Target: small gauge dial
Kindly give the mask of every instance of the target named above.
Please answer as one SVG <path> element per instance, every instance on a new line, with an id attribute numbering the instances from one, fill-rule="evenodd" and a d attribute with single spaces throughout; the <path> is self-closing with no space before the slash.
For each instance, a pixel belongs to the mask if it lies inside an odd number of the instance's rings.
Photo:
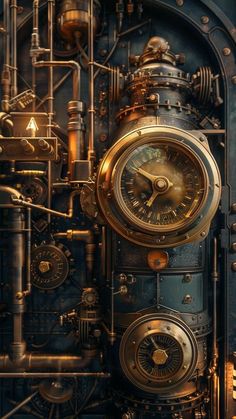
<path id="1" fill-rule="evenodd" d="M 159 142 L 154 142 L 149 144 L 145 144 L 131 151 L 127 157 L 120 160 L 116 168 L 117 175 L 114 180 L 114 193 L 118 205 L 128 220 L 130 220 L 141 228 L 148 230 L 159 229 L 172 230 L 186 223 L 197 211 L 205 196 L 205 179 L 204 172 L 199 161 L 177 145 L 163 144 Z"/>
<path id="2" fill-rule="evenodd" d="M 140 369 L 145 374 L 149 377 L 151 376 L 153 380 L 157 380 L 159 381 L 168 379 L 178 372 L 181 367 L 183 362 L 182 349 L 180 344 L 171 336 L 163 334 L 155 334 L 145 338 L 141 343 L 138 349 L 137 353 L 137 357 Z"/>
<path id="3" fill-rule="evenodd" d="M 142 316 L 131 323 L 122 336 L 119 353 L 121 365 L 124 373 L 129 380 L 137 387 L 145 391 L 158 394 L 162 392 L 170 391 L 175 387 L 188 381 L 194 372 L 197 365 L 197 342 L 193 333 L 185 323 L 178 317 L 165 313 L 153 313 Z"/>
<path id="4" fill-rule="evenodd" d="M 42 244 L 34 249 L 32 253 L 31 273 L 32 279 L 32 284 L 36 287 L 41 289 L 46 290 L 54 289 L 60 286 L 66 279 L 69 273 L 69 262 L 67 256 L 71 253 L 67 250 L 63 251 L 63 246 L 51 244 Z"/>

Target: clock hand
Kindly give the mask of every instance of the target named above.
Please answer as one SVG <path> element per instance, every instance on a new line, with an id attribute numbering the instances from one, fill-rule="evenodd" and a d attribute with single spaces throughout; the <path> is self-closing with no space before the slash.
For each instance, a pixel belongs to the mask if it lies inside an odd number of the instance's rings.
<path id="1" fill-rule="evenodd" d="M 159 347 L 155 341 L 152 335 L 150 338 L 150 339 L 152 343 L 156 349 L 159 349 Z"/>
<path id="2" fill-rule="evenodd" d="M 156 198 L 159 194 L 159 193 L 158 191 L 154 189 L 152 195 L 148 201 L 146 202 L 146 206 L 151 207 L 151 206 L 155 200 Z"/>
<path id="3" fill-rule="evenodd" d="M 148 179 L 152 182 L 154 182 L 156 180 L 157 176 L 151 174 L 146 171 L 140 167 L 137 169 L 137 173 L 141 174 L 142 175 Z"/>

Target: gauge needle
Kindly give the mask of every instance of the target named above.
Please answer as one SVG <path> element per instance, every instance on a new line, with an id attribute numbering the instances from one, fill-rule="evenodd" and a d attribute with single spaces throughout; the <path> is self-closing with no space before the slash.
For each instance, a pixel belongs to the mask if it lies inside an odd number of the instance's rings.
<path id="1" fill-rule="evenodd" d="M 137 174 L 138 173 L 142 175 L 148 179 L 152 182 L 154 182 L 156 179 L 158 177 L 147 172 L 141 168 L 138 168 L 137 170 Z"/>
<path id="2" fill-rule="evenodd" d="M 160 193 L 156 190 L 154 190 L 152 194 L 152 195 L 148 201 L 146 201 L 146 205 L 149 207 L 151 207 L 151 206 L 155 200 L 156 198 L 159 194 Z"/>
<path id="3" fill-rule="evenodd" d="M 150 339 L 156 349 L 159 349 L 159 347 L 152 336 L 151 335 Z"/>

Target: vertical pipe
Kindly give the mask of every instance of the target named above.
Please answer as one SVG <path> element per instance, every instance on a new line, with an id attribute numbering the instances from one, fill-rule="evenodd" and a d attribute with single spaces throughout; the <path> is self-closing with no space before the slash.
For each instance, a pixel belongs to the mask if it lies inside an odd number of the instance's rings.
<path id="1" fill-rule="evenodd" d="M 53 103 L 54 99 L 53 94 L 53 66 L 49 66 L 49 72 L 48 95 L 48 131 L 47 133 L 49 137 L 51 136 L 53 116 Z M 53 24 L 54 0 L 48 0 L 48 46 L 50 51 L 49 54 L 49 61 L 53 61 Z M 48 203 L 48 208 L 51 208 L 52 194 L 52 164 L 49 160 L 48 165 L 48 200 L 47 205 Z M 51 216 L 52 215 L 48 214 L 48 223 L 50 224 L 51 220 Z"/>
<path id="2" fill-rule="evenodd" d="M 10 352 L 12 360 L 18 360 L 22 358 L 25 352 L 26 346 L 23 337 L 23 314 L 25 310 L 24 298 L 22 298 L 23 290 L 23 274 L 25 263 L 25 220 L 24 211 L 20 208 L 11 208 L 5 211 L 4 210 L 3 225 L 3 230 L 6 228 L 5 236 L 7 241 L 8 256 L 8 275 L 11 284 L 12 300 L 12 305 L 11 309 L 13 322 L 13 335 L 10 347 Z"/>
<path id="3" fill-rule="evenodd" d="M 111 325 L 110 336 L 110 340 L 111 344 L 113 344 L 115 340 L 114 323 L 114 312 L 115 308 L 114 303 L 115 293 L 114 276 L 114 271 L 112 271 L 111 280 L 112 281 L 111 284 Z"/>
<path id="4" fill-rule="evenodd" d="M 94 7 L 93 0 L 89 0 L 89 24 L 88 28 L 89 52 L 89 108 L 88 113 L 89 111 L 89 140 L 88 155 L 88 159 L 91 163 L 95 160 L 94 137 L 94 120 L 95 116 L 94 101 L 94 27 L 93 29 L 94 21 Z M 91 172 L 92 170 L 92 163 L 91 165 Z"/>
<path id="5" fill-rule="evenodd" d="M 9 68 L 10 62 L 10 17 L 9 0 L 4 0 L 4 22 L 5 36 L 5 40 L 4 51 L 5 53 L 4 62 Z"/>
<path id="6" fill-rule="evenodd" d="M 216 237 L 214 237 L 213 242 L 213 267 L 211 275 L 213 290 L 213 301 L 212 314 L 213 320 L 212 343 L 212 376 L 211 380 L 212 380 L 211 386 L 212 414 L 212 418 L 219 419 L 219 387 L 218 364 L 218 355 L 217 332 L 217 283 L 219 280 L 218 264 L 218 260 L 217 245 L 218 245 Z"/>
<path id="7" fill-rule="evenodd" d="M 11 0 L 11 6 L 10 4 L 11 12 L 11 37 L 12 41 L 11 50 L 11 62 L 12 76 L 11 97 L 15 97 L 17 94 L 17 0 Z"/>
<path id="8" fill-rule="evenodd" d="M 30 294 L 31 292 L 31 208 L 27 208 L 27 212 L 26 239 L 27 244 L 26 245 L 26 294 Z"/>
<path id="9" fill-rule="evenodd" d="M 2 75 L 1 79 L 2 89 L 2 102 L 1 100 L 2 109 L 5 113 L 9 111 L 10 88 L 11 83 L 10 64 L 10 15 L 9 0 L 4 0 L 4 27 L 5 31 L 4 44 L 4 59 Z"/>
<path id="10" fill-rule="evenodd" d="M 33 7 L 33 29 L 31 45 L 32 48 L 39 48 L 39 29 L 38 31 L 39 25 L 39 4 L 38 0 L 34 0 Z M 34 94 L 34 98 L 32 104 L 32 111 L 35 112 L 36 108 L 36 70 L 34 66 L 32 66 L 32 89 Z"/>

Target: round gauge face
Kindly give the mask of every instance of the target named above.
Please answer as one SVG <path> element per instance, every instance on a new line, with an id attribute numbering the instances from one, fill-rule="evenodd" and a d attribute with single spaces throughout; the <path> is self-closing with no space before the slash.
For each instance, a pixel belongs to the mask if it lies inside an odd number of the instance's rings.
<path id="1" fill-rule="evenodd" d="M 136 148 L 128 149 L 121 159 L 117 163 L 113 182 L 115 198 L 119 208 L 125 216 L 128 221 L 138 226 L 142 229 L 153 231 L 154 230 L 173 230 L 187 224 L 189 220 L 195 216 L 204 199 L 206 191 L 205 184 L 206 186 L 205 172 L 198 158 L 181 145 L 153 141 L 152 143 L 141 145 Z"/>
<path id="2" fill-rule="evenodd" d="M 156 333 L 145 338 L 140 344 L 138 348 L 137 355 L 137 359 L 140 370 L 144 374 L 153 380 L 159 381 L 169 379 L 179 371 L 183 364 L 183 352 L 181 346 L 176 339 L 171 336 L 164 334 Z"/>

